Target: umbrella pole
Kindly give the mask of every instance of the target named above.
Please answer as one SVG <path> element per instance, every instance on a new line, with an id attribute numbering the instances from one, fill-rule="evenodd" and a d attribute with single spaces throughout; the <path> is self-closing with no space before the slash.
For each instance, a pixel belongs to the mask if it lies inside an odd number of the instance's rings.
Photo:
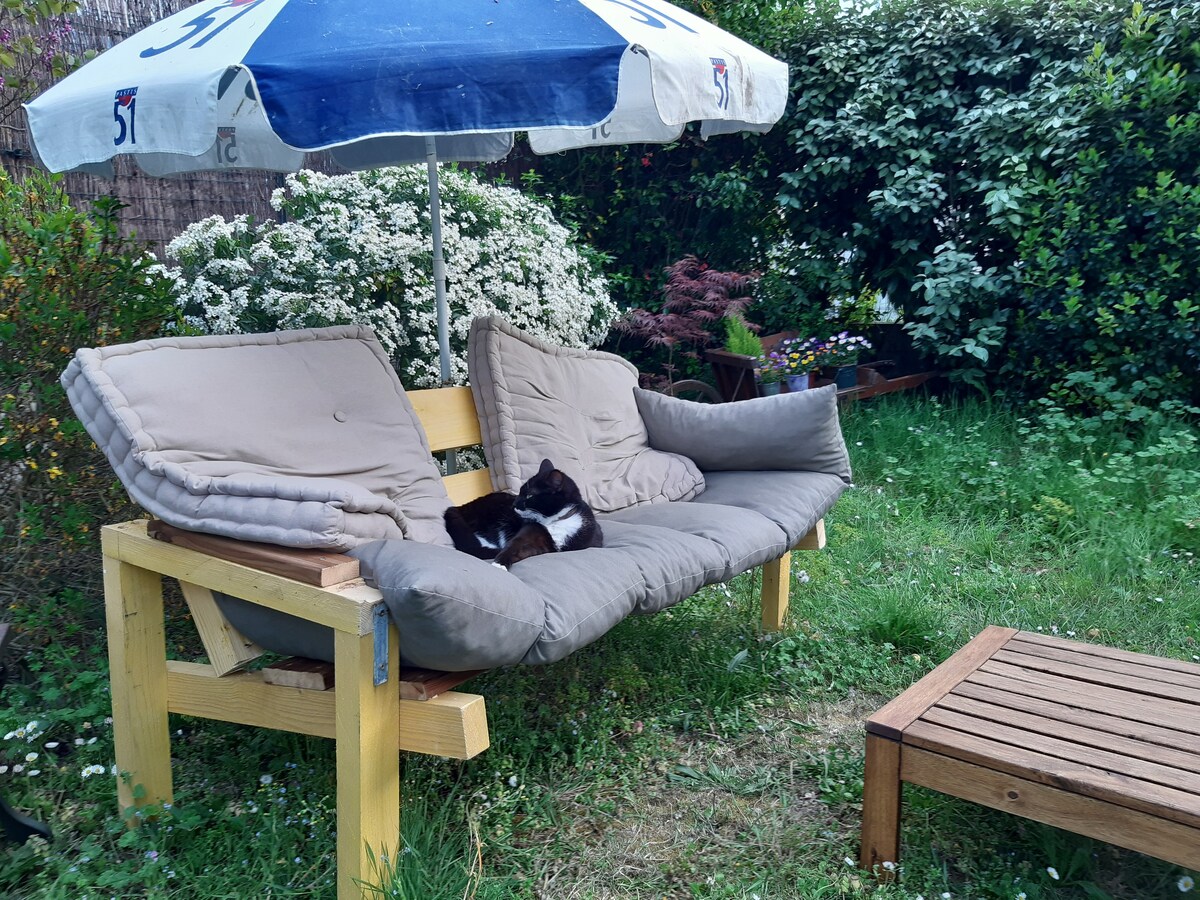
<path id="1" fill-rule="evenodd" d="M 445 264 L 443 252 L 442 229 L 437 163 L 436 145 L 434 137 L 426 136 L 425 141 L 430 204 L 433 253 L 433 271 L 435 287 L 437 327 L 440 361 L 440 375 L 443 387 L 451 384 L 450 352 L 448 334 L 448 307 Z"/>
<path id="2" fill-rule="evenodd" d="M 448 324 L 449 317 L 442 235 L 437 163 L 436 142 L 432 136 L 426 136 L 425 141 L 433 252 L 433 271 L 435 286 L 436 310 L 441 382 L 443 387 L 451 385 L 451 372 Z M 446 473 L 453 474 L 457 471 L 455 450 L 448 450 L 446 454 Z"/>

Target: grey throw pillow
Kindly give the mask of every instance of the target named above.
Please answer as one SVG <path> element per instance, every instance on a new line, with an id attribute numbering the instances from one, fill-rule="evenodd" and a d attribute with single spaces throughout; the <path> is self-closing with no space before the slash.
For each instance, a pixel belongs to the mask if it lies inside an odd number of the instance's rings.
<path id="1" fill-rule="evenodd" d="M 641 389 L 635 389 L 636 402 L 645 423 L 651 446 L 660 450 L 688 455 L 702 471 L 793 470 L 833 474 L 850 484 L 851 474 L 848 453 L 840 428 L 835 387 L 829 386 L 817 389 L 720 404 L 705 404 L 688 401 Z"/>

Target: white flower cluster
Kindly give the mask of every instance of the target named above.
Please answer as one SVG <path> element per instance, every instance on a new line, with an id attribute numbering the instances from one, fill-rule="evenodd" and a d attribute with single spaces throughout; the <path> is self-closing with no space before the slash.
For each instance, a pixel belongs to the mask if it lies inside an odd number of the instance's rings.
<path id="1" fill-rule="evenodd" d="M 393 358 L 406 387 L 436 386 L 439 374 L 429 201 L 424 167 L 399 167 L 335 176 L 306 171 L 291 176 L 271 198 L 283 221 L 255 223 L 242 216 L 229 221 L 215 216 L 189 226 L 166 248 L 178 267 L 168 268 L 188 323 L 206 333 L 243 333 L 350 323 L 370 326 Z M 468 173 L 450 169 L 442 172 L 440 197 L 449 298 L 453 380 L 466 381 L 465 340 L 473 317 L 497 313 L 543 340 L 571 347 L 596 346 L 604 337 L 617 312 L 595 264 L 545 206 L 513 189 L 484 184 Z"/>

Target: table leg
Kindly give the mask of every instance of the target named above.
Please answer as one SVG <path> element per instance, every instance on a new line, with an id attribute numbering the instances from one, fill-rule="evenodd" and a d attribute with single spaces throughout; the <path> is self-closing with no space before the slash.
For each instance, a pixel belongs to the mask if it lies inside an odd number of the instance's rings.
<path id="1" fill-rule="evenodd" d="M 860 864 L 862 868 L 875 873 L 881 881 L 891 881 L 895 876 L 895 869 L 882 869 L 883 862 L 899 863 L 900 845 L 900 820 L 902 785 L 900 777 L 900 743 L 878 735 L 867 733 L 864 785 L 862 837 Z"/>

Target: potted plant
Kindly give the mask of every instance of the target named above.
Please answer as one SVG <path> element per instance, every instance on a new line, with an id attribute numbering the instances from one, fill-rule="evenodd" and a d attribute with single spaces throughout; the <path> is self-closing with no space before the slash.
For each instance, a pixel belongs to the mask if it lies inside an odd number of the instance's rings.
<path id="1" fill-rule="evenodd" d="M 724 320 L 726 336 L 724 348 L 727 352 L 735 354 L 756 357 L 762 356 L 764 351 L 761 339 L 752 331 L 750 327 L 740 315 L 727 315 Z"/>
<path id="2" fill-rule="evenodd" d="M 784 367 L 784 361 L 778 352 L 774 351 L 759 357 L 756 362 L 756 374 L 762 395 L 774 395 L 780 393 L 786 374 Z"/>
<path id="3" fill-rule="evenodd" d="M 824 357 L 825 347 L 824 343 L 815 338 L 791 338 L 781 342 L 778 348 L 789 389 L 794 392 L 807 389 L 810 385 L 812 373 L 824 365 Z"/>
<path id="4" fill-rule="evenodd" d="M 857 386 L 857 365 L 861 353 L 872 348 L 872 344 L 864 337 L 850 334 L 844 331 L 829 337 L 824 343 L 823 365 L 835 368 L 834 382 L 838 388 L 848 388 Z"/>

